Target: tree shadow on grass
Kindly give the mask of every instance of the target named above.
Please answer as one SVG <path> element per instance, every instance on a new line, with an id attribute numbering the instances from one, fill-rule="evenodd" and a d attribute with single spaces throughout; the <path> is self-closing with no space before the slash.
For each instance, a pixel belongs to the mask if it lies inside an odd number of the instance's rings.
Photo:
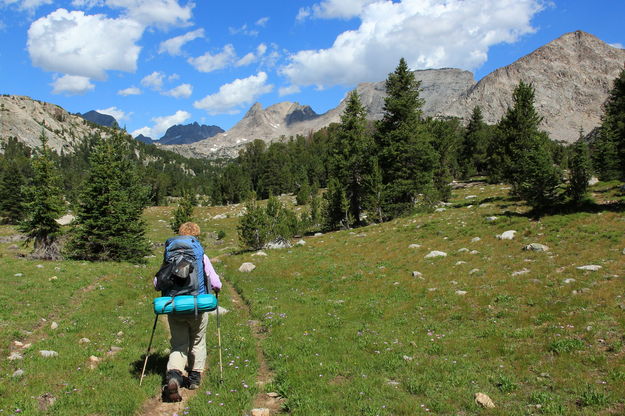
<path id="1" fill-rule="evenodd" d="M 523 215 L 535 219 L 539 219 L 546 216 L 559 215 L 568 215 L 578 213 L 590 213 L 594 214 L 602 212 L 610 212 L 621 213 L 625 212 L 625 201 L 616 201 L 600 204 L 590 199 L 587 199 L 579 203 L 568 202 L 559 204 L 546 208 L 541 209 L 535 208 Z"/>

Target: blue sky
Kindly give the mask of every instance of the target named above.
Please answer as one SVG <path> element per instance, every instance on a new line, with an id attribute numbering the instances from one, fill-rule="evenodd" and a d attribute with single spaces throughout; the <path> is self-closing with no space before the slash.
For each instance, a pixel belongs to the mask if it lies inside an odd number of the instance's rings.
<path id="1" fill-rule="evenodd" d="M 95 110 L 113 115 L 129 132 L 159 138 L 170 125 L 197 122 L 230 129 L 256 100 L 266 107 L 281 101 L 296 101 L 322 113 L 335 106 L 357 83 L 383 80 L 403 55 L 412 69 L 454 67 L 472 70 L 477 80 L 569 31 L 584 30 L 617 47 L 625 45 L 625 0 L 321 0 L 210 1 L 206 0 L 0 0 L 0 93 L 23 95 L 57 104 L 74 113 Z"/>

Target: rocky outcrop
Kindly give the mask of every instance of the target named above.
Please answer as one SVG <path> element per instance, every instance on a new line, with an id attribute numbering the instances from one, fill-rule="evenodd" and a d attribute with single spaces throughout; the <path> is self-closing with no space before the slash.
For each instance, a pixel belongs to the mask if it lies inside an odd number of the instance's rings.
<path id="1" fill-rule="evenodd" d="M 0 138 L 5 139 L 9 137 L 15 137 L 30 147 L 37 147 L 41 145 L 40 136 L 43 132 L 47 136 L 50 148 L 55 151 L 72 152 L 73 146 L 77 144 L 86 136 L 97 133 L 106 135 L 106 131 L 82 118 L 81 116 L 69 113 L 58 105 L 35 100 L 25 96 L 4 95 L 0 97 Z"/>
<path id="2" fill-rule="evenodd" d="M 112 116 L 107 114 L 103 114 L 98 112 L 94 110 L 92 110 L 83 114 L 78 114 L 86 120 L 102 126 L 107 127 L 118 128 L 119 126 L 117 120 Z"/>

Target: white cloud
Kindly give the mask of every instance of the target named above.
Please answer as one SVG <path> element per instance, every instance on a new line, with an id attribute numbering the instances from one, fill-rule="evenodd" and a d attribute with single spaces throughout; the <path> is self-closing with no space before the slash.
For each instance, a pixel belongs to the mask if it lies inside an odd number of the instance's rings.
<path id="1" fill-rule="evenodd" d="M 138 88 L 133 86 L 122 90 L 120 90 L 116 93 L 119 95 L 125 96 L 134 95 L 139 95 L 143 92 Z"/>
<path id="2" fill-rule="evenodd" d="M 249 29 L 247 24 L 245 24 L 238 28 L 233 27 L 229 27 L 228 30 L 231 35 L 242 34 L 249 36 L 255 37 L 259 34 L 258 30 L 253 29 Z"/>
<path id="3" fill-rule="evenodd" d="M 33 64 L 45 70 L 97 79 L 106 79 L 106 70 L 117 70 L 131 72 L 135 71 L 140 48 L 135 44 L 142 36 L 144 28 L 135 21 L 126 19 L 110 19 L 103 15 L 86 15 L 81 11 L 68 11 L 61 8 L 33 22 L 28 31 L 27 47 Z"/>
<path id="4" fill-rule="evenodd" d="M 259 19 L 255 22 L 256 25 L 261 27 L 265 27 L 270 18 L 268 17 L 263 17 Z"/>
<path id="5" fill-rule="evenodd" d="M 65 75 L 61 77 L 55 78 L 52 84 L 53 88 L 52 94 L 59 94 L 64 93 L 70 95 L 78 95 L 83 94 L 94 89 L 96 87 L 90 81 L 88 77 L 68 75 Z"/>
<path id="6" fill-rule="evenodd" d="M 177 124 L 181 124 L 190 118 L 191 114 L 185 111 L 179 110 L 175 114 L 167 116 L 153 118 L 154 124 L 152 127 L 143 127 L 132 132 L 131 135 L 135 137 L 142 133 L 145 136 L 157 139 L 161 137 L 169 127 Z"/>
<path id="7" fill-rule="evenodd" d="M 8 6 L 15 4 L 19 9 L 24 10 L 33 11 L 39 7 L 43 5 L 52 4 L 54 0 L 0 0 L 0 5 Z"/>
<path id="8" fill-rule="evenodd" d="M 297 18 L 299 20 L 303 20 L 309 17 L 318 18 L 338 18 L 347 19 L 359 16 L 362 12 L 365 6 L 372 3 L 379 2 L 379 0 L 325 0 L 320 3 L 315 4 L 311 7 L 301 8 L 298 13 Z"/>
<path id="9" fill-rule="evenodd" d="M 114 106 L 104 109 L 97 109 L 96 111 L 99 113 L 109 115 L 115 118 L 118 123 L 125 120 L 128 120 L 130 116 L 133 113 L 126 113 L 122 110 Z"/>
<path id="10" fill-rule="evenodd" d="M 614 48 L 623 49 L 625 49 L 623 45 L 624 44 L 618 43 L 612 43 L 608 45 L 612 47 Z"/>
<path id="11" fill-rule="evenodd" d="M 164 28 L 170 26 L 185 26 L 189 24 L 189 20 L 192 18 L 192 10 L 196 4 L 189 2 L 183 7 L 179 5 L 177 0 L 106 0 L 106 5 L 113 8 L 120 8 L 126 10 L 125 16 L 142 24 L 148 26 L 152 25 Z"/>
<path id="12" fill-rule="evenodd" d="M 165 92 L 163 92 L 164 95 L 171 96 L 175 98 L 188 98 L 191 96 L 193 88 L 190 84 L 182 84 L 178 86 Z"/>
<path id="13" fill-rule="evenodd" d="M 145 76 L 141 81 L 141 85 L 146 86 L 144 87 L 150 88 L 157 91 L 161 89 L 162 87 L 165 74 L 155 71 L 149 75 Z"/>
<path id="14" fill-rule="evenodd" d="M 201 28 L 194 31 L 189 32 L 183 35 L 177 36 L 164 41 L 160 43 L 158 52 L 163 53 L 165 52 L 173 56 L 181 55 L 182 53 L 181 48 L 187 43 L 198 38 L 204 37 L 204 29 Z"/>
<path id="15" fill-rule="evenodd" d="M 251 52 L 247 54 L 236 62 L 235 66 L 239 67 L 248 65 L 258 60 L 265 54 L 267 50 L 267 46 L 263 43 L 262 43 L 257 47 L 256 52 Z"/>
<path id="16" fill-rule="evenodd" d="M 302 90 L 296 85 L 292 85 L 288 86 L 279 88 L 279 96 L 282 96 L 289 95 L 298 93 Z"/>
<path id="17" fill-rule="evenodd" d="M 104 0 L 73 0 L 71 4 L 75 7 L 78 8 L 85 8 L 89 9 L 95 7 L 99 7 L 104 5 Z"/>
<path id="18" fill-rule="evenodd" d="M 411 69 L 449 67 L 475 69 L 486 61 L 489 47 L 504 42 L 513 43 L 523 34 L 532 33 L 531 18 L 543 8 L 541 0 L 405 0 L 394 2 L 382 0 L 368 1 L 348 1 L 343 9 L 339 7 L 343 0 L 328 0 L 315 6 L 307 13 L 319 17 L 347 17 L 361 6 L 358 17 L 362 21 L 358 29 L 344 32 L 338 36 L 330 48 L 318 50 L 304 50 L 291 55 L 289 64 L 281 68 L 280 73 L 288 78 L 294 85 L 316 85 L 321 88 L 337 84 L 352 85 L 358 82 L 384 79 L 393 69 L 401 57 L 405 58 Z"/>
<path id="19" fill-rule="evenodd" d="M 193 104 L 195 108 L 206 110 L 210 115 L 223 114 L 235 114 L 239 112 L 242 106 L 250 104 L 263 94 L 271 92 L 274 86 L 267 83 L 267 75 L 264 71 L 257 74 L 243 79 L 237 79 L 228 84 L 222 85 L 217 93 L 209 95 Z"/>
<path id="20" fill-rule="evenodd" d="M 196 58 L 189 58 L 188 62 L 200 72 L 209 72 L 224 68 L 232 64 L 236 59 L 236 54 L 233 45 L 229 44 L 224 47 L 222 52 L 212 55 L 208 52 L 203 55 Z"/>

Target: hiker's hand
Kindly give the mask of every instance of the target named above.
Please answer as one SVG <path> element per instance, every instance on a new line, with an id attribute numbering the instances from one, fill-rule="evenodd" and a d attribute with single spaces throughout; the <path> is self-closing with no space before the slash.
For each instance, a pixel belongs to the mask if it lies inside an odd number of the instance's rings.
<path id="1" fill-rule="evenodd" d="M 218 294 L 220 292 L 220 288 L 216 287 L 212 287 L 212 290 L 216 293 L 214 294 Z"/>

